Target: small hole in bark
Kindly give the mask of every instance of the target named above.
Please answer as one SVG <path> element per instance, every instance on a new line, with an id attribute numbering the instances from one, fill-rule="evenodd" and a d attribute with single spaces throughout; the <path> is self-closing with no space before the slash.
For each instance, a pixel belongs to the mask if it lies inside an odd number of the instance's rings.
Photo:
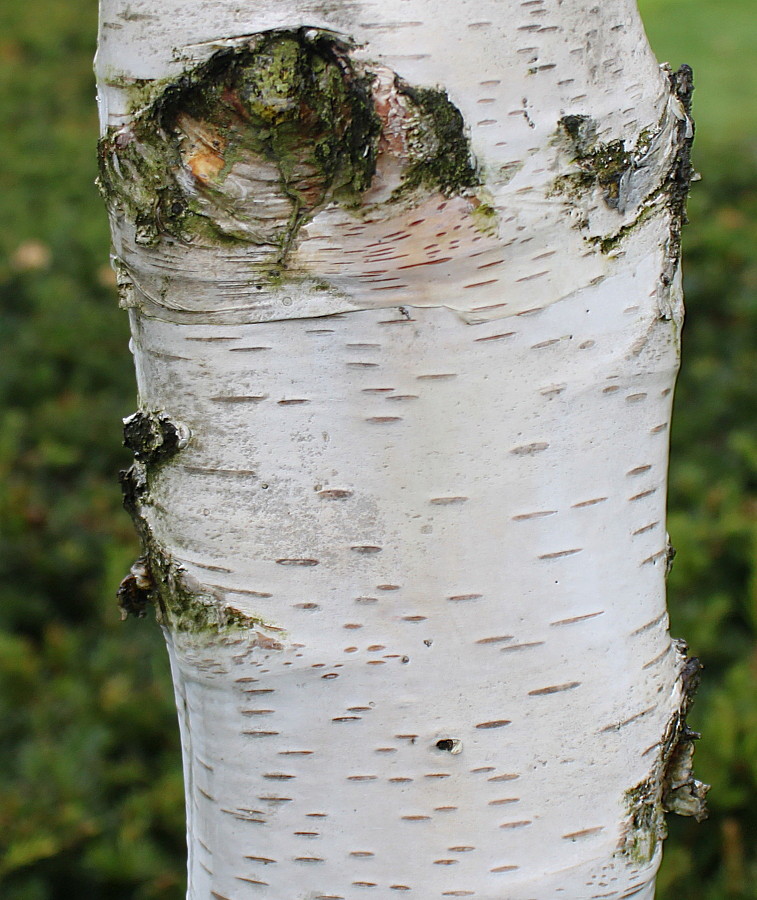
<path id="1" fill-rule="evenodd" d="M 436 742 L 436 747 L 441 751 L 457 754 L 462 751 L 462 742 L 457 739 L 445 738 L 447 739 L 441 739 Z"/>

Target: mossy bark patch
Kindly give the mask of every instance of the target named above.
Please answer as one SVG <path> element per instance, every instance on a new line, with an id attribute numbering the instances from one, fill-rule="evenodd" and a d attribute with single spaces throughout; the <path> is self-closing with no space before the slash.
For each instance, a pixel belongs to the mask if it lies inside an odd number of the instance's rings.
<path id="1" fill-rule="evenodd" d="M 243 46 L 223 50 L 168 85 L 122 129 L 110 129 L 99 143 L 100 187 L 114 216 L 123 216 L 134 225 L 136 244 L 152 245 L 164 238 L 203 245 L 255 244 L 267 278 L 281 277 L 301 227 L 326 206 L 334 203 L 358 212 L 376 174 L 378 153 L 398 154 L 399 185 L 385 203 L 415 203 L 431 194 L 470 196 L 482 182 L 472 153 L 463 116 L 442 88 L 412 86 L 391 72 L 396 103 L 391 124 L 383 119 L 376 93 L 378 81 L 390 70 L 352 61 L 349 44 L 334 34 L 311 28 L 260 33 Z"/>
<path id="2" fill-rule="evenodd" d="M 619 211 L 635 210 L 635 217 L 610 234 L 586 236 L 588 241 L 606 254 L 613 252 L 630 233 L 652 216 L 665 209 L 671 215 L 670 236 L 666 250 L 668 262 L 661 278 L 664 286 L 670 285 L 679 263 L 681 227 L 686 221 L 685 207 L 690 185 L 694 174 L 690 160 L 694 129 L 691 117 L 692 73 L 690 67 L 682 66 L 678 71 L 669 73 L 674 111 L 666 110 L 655 129 L 645 129 L 638 136 L 633 146 L 627 148 L 625 139 L 606 143 L 598 142 L 596 125 L 590 117 L 576 114 L 563 116 L 558 123 L 558 140 L 568 144 L 576 170 L 559 176 L 554 183 L 554 191 L 575 203 L 599 187 L 606 206 Z M 578 224 L 582 229 L 589 226 L 585 216 Z"/>
<path id="3" fill-rule="evenodd" d="M 670 74 L 672 90 L 681 103 L 686 115 L 686 120 L 679 125 L 680 137 L 678 150 L 668 178 L 668 188 L 669 206 L 673 215 L 668 250 L 668 256 L 671 261 L 670 271 L 663 273 L 669 285 L 680 262 L 682 227 L 687 224 L 686 207 L 689 193 L 695 174 L 691 161 L 691 152 L 693 144 L 695 128 L 692 116 L 692 97 L 694 89 L 693 71 L 690 66 L 684 64 Z"/>
<path id="4" fill-rule="evenodd" d="M 587 239 L 590 244 L 598 247 L 603 254 L 609 254 L 616 250 L 622 243 L 626 237 L 634 232 L 645 222 L 654 216 L 659 211 L 652 205 L 642 207 L 637 216 L 630 222 L 622 227 L 612 234 L 593 236 Z"/>
<path id="5" fill-rule="evenodd" d="M 395 192 L 398 197 L 418 188 L 424 188 L 427 192 L 438 191 L 446 196 L 460 195 L 482 183 L 474 162 L 462 115 L 444 90 L 439 89 L 414 87 L 397 78 L 397 92 L 407 99 L 410 113 L 406 139 L 409 159 L 400 188 Z"/>
<path id="6" fill-rule="evenodd" d="M 623 176 L 642 155 L 649 146 L 648 135 L 643 135 L 633 150 L 627 150 L 623 140 L 616 140 L 608 143 L 596 142 L 597 126 L 590 117 L 583 115 L 568 115 L 561 118 L 558 123 L 559 128 L 568 139 L 575 155 L 574 160 L 580 171 L 560 177 L 555 187 L 564 192 L 585 192 L 598 184 L 608 208 L 618 208 L 621 182 Z"/>
<path id="7" fill-rule="evenodd" d="M 218 634 L 236 630 L 265 629 L 267 624 L 259 617 L 251 616 L 225 604 L 218 592 L 204 585 L 189 575 L 183 567 L 175 562 L 153 538 L 149 543 L 146 554 L 152 583 L 151 600 L 155 607 L 158 620 L 172 631 L 187 634 Z"/>
<path id="8" fill-rule="evenodd" d="M 165 234 L 181 240 L 249 241 L 269 245 L 283 255 L 300 225 L 328 201 L 355 203 L 373 176 L 380 124 L 372 104 L 369 79 L 351 65 L 346 44 L 334 36 L 312 29 L 263 33 L 244 47 L 223 50 L 170 85 L 124 129 L 108 131 L 100 143 L 100 185 L 110 206 L 120 209 L 136 223 L 138 241 L 149 245 Z M 247 203 L 248 182 L 264 204 Z"/>
<path id="9" fill-rule="evenodd" d="M 117 597 L 123 620 L 130 616 L 144 618 L 149 605 L 153 605 L 159 622 L 173 631 L 195 634 L 228 632 L 232 630 L 268 627 L 261 618 L 249 615 L 224 603 L 221 595 L 191 577 L 160 544 L 152 532 L 144 513 L 150 501 L 143 463 L 135 462 L 134 466 L 120 475 L 124 494 L 124 506 L 130 514 L 140 538 L 143 552 L 119 586 Z"/>
<path id="10" fill-rule="evenodd" d="M 172 630 L 187 633 L 218 633 L 236 629 L 266 628 L 261 618 L 248 615 L 226 604 L 218 593 L 195 580 L 173 559 L 156 538 L 149 524 L 146 512 L 151 503 L 151 483 L 156 472 L 181 451 L 186 444 L 187 430 L 165 413 L 141 410 L 124 420 L 124 443 L 135 455 L 134 465 L 120 473 L 125 508 L 132 518 L 142 546 L 142 553 L 119 586 L 117 598 L 123 617 L 144 617 L 150 604 L 154 605 L 158 620 Z"/>

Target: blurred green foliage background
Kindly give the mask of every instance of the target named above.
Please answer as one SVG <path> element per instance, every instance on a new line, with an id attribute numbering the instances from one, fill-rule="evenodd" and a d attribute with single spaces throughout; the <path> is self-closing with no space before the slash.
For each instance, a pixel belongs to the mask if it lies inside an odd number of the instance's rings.
<path id="1" fill-rule="evenodd" d="M 170 682 L 161 636 L 153 623 L 120 621 L 113 597 L 137 550 L 130 522 L 121 508 L 115 473 L 130 462 L 120 442 L 120 419 L 134 410 L 135 394 L 125 314 L 117 309 L 104 210 L 94 187 L 96 122 L 91 64 L 96 30 L 96 0 L 37 0 L 0 6 L 0 132 L 4 135 L 0 187 L 0 782 L 0 894 L 4 900 L 178 900 L 184 895 L 184 822 L 179 752 Z M 697 753 L 698 776 L 712 784 L 709 822 L 672 821 L 660 882 L 659 900 L 757 899 L 757 710 L 755 632 L 757 625 L 757 141 L 757 60 L 753 0 L 641 0 L 642 11 L 658 58 L 693 64 L 697 78 L 695 109 L 699 125 L 695 162 L 703 177 L 692 193 L 684 247 L 688 317 L 674 422 L 670 496 L 670 532 L 679 552 L 669 583 L 673 635 L 685 636 L 707 665 L 691 725 L 705 734 Z"/>

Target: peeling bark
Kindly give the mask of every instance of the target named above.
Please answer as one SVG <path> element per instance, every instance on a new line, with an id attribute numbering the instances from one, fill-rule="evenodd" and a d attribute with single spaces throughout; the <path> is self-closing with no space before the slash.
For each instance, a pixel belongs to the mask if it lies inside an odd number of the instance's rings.
<path id="1" fill-rule="evenodd" d="M 118 591 L 123 613 L 141 616 L 152 601 L 166 636 L 173 671 L 184 754 L 189 844 L 189 899 L 350 900 L 365 888 L 382 898 L 410 890 L 428 897 L 652 898 L 667 810 L 702 817 L 705 789 L 690 773 L 694 737 L 685 724 L 699 666 L 668 633 L 664 585 L 671 554 L 665 530 L 667 435 L 681 326 L 680 233 L 691 170 L 690 69 L 672 73 L 652 59 L 632 0 L 604 9 L 569 0 L 559 4 L 485 0 L 442 8 L 435 0 L 286 1 L 254 9 L 231 2 L 103 0 L 97 67 L 102 128 L 100 184 L 110 213 L 121 303 L 130 313 L 140 410 L 125 421 L 125 441 L 136 457 L 121 483 L 144 550 Z"/>

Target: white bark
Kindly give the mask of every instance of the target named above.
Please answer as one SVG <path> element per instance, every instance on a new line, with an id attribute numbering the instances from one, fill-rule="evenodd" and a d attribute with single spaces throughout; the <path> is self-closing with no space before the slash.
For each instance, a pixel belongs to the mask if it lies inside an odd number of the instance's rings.
<path id="1" fill-rule="evenodd" d="M 660 853 L 663 795 L 694 807 L 703 790 L 691 778 L 683 721 L 693 669 L 668 635 L 665 605 L 667 434 L 682 312 L 677 260 L 681 205 L 677 167 L 692 129 L 685 108 L 652 56 L 632 0 L 592 7 L 581 0 L 480 0 L 443 5 L 435 0 L 281 0 L 263 5 L 224 0 L 103 0 L 97 69 L 108 183 L 127 185 L 109 195 L 115 253 L 132 325 L 142 415 L 130 423 L 139 460 L 127 486 L 148 554 L 125 590 L 152 590 L 162 611 L 176 688 L 187 781 L 190 900 L 352 900 L 359 895 L 502 898 L 652 898 Z M 129 156 L 151 101 L 222 48 L 256 47 L 270 30 L 313 42 L 334 31 L 351 39 L 351 76 L 368 79 L 383 128 L 373 178 L 356 208 L 327 195 L 289 232 L 292 201 L 271 157 L 240 157 L 233 164 L 215 126 L 183 113 L 164 141 L 179 148 L 169 176 L 227 241 L 166 234 L 157 215 L 148 235 L 128 204 L 138 174 Z M 396 201 L 421 115 L 402 85 L 444 89 L 464 118 L 478 183 L 447 191 L 425 186 Z"/>

